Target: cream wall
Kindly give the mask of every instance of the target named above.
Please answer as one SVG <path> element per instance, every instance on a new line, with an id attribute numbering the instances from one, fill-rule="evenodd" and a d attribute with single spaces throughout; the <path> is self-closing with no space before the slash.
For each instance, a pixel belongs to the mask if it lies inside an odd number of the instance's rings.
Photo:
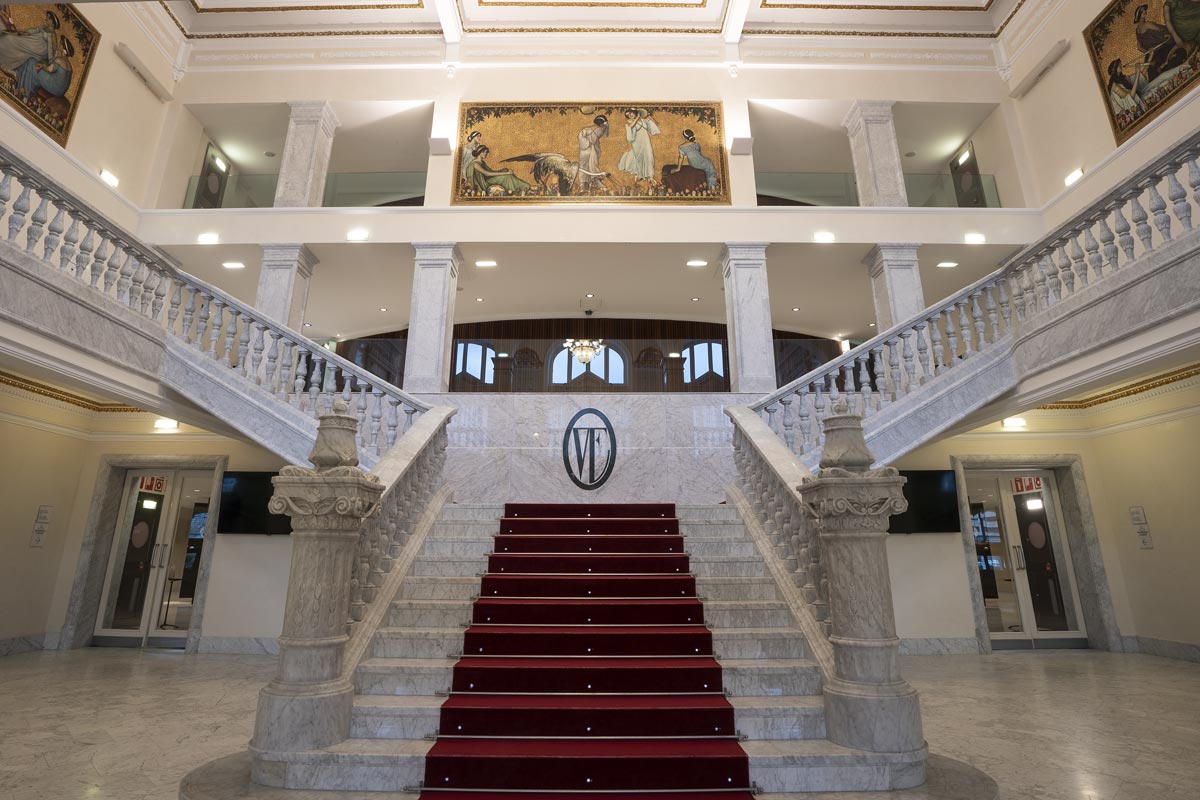
<path id="1" fill-rule="evenodd" d="M 203 637 L 209 640 L 225 637 L 254 638 L 275 638 L 281 634 L 292 547 L 291 536 L 240 535 L 218 535 L 211 570 L 203 626 Z"/>
<path id="2" fill-rule="evenodd" d="M 898 635 L 904 639 L 975 639 L 975 629 L 969 594 L 961 536 L 956 533 L 917 533 L 908 535 L 891 535 L 887 541 L 889 568 Z"/>
<path id="3" fill-rule="evenodd" d="M 981 174 L 994 176 L 1002 208 L 1017 208 L 1026 206 L 1022 181 L 1012 149 L 1003 105 L 996 108 L 970 137 Z"/>

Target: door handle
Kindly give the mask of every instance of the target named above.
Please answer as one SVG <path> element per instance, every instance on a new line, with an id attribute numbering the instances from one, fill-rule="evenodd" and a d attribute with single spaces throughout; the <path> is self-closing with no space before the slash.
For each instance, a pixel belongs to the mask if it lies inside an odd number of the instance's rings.
<path id="1" fill-rule="evenodd" d="M 150 561 L 150 565 L 151 569 L 157 568 L 157 564 L 159 556 L 159 548 L 163 545 L 160 543 L 156 543 L 158 544 L 153 545 L 152 553 Z"/>
<path id="2" fill-rule="evenodd" d="M 1012 549 L 1014 553 L 1014 559 L 1016 563 L 1016 569 L 1023 571 L 1026 569 L 1026 565 L 1022 548 L 1018 545 L 1012 545 Z"/>

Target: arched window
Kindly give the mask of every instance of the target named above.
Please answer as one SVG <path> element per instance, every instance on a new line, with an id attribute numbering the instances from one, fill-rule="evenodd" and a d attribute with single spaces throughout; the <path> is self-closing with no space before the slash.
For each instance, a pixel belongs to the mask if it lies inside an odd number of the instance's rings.
<path id="1" fill-rule="evenodd" d="M 493 360 L 496 355 L 496 351 L 486 343 L 461 341 L 456 344 L 454 372 L 455 376 L 468 376 L 483 384 L 494 384 L 494 365 Z"/>
<path id="2" fill-rule="evenodd" d="M 614 385 L 623 385 L 626 381 L 625 357 L 612 347 L 608 346 L 595 356 L 591 362 L 584 364 L 580 362 L 565 348 L 559 350 L 552 360 L 550 374 L 552 384 L 561 386 L 570 384 L 591 375 L 592 380 Z"/>
<path id="3" fill-rule="evenodd" d="M 722 378 L 726 375 L 725 364 L 725 344 L 720 341 L 703 341 L 686 346 L 682 352 L 684 358 L 683 383 L 688 384 L 702 379 L 709 374 Z"/>

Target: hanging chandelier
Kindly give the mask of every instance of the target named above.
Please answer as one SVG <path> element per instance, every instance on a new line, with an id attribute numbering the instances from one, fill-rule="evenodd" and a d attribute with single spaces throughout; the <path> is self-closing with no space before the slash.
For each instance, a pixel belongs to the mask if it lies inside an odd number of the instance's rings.
<path id="1" fill-rule="evenodd" d="M 590 363 L 597 354 L 604 349 L 603 339 L 569 339 L 564 340 L 563 347 L 566 349 L 574 356 L 579 363 L 584 364 Z"/>

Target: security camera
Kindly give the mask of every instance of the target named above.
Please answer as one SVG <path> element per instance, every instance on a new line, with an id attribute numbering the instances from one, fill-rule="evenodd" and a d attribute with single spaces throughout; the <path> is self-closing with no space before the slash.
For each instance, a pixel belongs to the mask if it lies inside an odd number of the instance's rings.
<path id="1" fill-rule="evenodd" d="M 586 316 L 591 316 L 595 313 L 593 309 L 586 309 L 584 312 Z"/>

